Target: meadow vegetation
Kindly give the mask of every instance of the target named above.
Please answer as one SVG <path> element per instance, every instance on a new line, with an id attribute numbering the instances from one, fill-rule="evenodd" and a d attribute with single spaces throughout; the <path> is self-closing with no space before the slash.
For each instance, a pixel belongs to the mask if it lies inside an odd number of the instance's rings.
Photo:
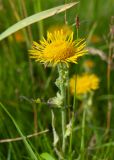
<path id="1" fill-rule="evenodd" d="M 0 0 L 0 160 L 76 160 L 114 160 L 114 84 L 114 33 L 114 4 L 113 0 L 81 0 L 75 4 L 71 0 L 33 0 L 29 1 L 17 0 Z M 33 14 L 41 12 L 41 15 L 35 15 Z M 68 3 L 68 6 L 60 6 Z M 32 14 L 33 18 L 29 18 Z M 53 9 L 48 11 L 48 9 Z"/>

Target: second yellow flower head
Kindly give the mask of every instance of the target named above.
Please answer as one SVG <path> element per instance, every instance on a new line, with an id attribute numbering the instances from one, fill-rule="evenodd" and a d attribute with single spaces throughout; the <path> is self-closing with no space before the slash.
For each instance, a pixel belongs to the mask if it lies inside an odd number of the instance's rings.
<path id="1" fill-rule="evenodd" d="M 75 92 L 75 82 L 76 84 L 76 95 L 86 94 L 87 93 L 93 90 L 95 90 L 99 88 L 99 79 L 95 74 L 91 74 L 88 73 L 84 74 L 81 76 L 77 75 L 79 76 L 74 75 L 70 80 L 70 90 L 73 95 Z"/>

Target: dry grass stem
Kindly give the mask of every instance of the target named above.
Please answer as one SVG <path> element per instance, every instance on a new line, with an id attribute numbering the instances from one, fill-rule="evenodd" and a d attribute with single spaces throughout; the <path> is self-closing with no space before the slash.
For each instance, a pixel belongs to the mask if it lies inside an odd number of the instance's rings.
<path id="1" fill-rule="evenodd" d="M 17 137 L 17 138 L 6 139 L 2 139 L 1 138 L 0 143 L 6 143 L 18 141 L 23 140 L 23 138 L 21 137 Z M 24 137 L 24 138 L 28 139 L 26 138 L 31 138 L 39 135 L 44 134 L 50 131 L 47 129 L 46 130 L 32 134 L 28 135 Z"/>

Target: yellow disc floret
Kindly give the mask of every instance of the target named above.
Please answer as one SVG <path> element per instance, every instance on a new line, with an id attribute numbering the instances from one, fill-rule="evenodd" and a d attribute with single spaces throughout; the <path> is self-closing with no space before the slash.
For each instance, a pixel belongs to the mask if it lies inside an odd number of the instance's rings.
<path id="1" fill-rule="evenodd" d="M 48 59 L 51 59 L 55 61 L 59 61 L 62 60 L 60 61 L 64 60 L 63 61 L 70 57 L 74 55 L 74 48 L 72 44 L 69 44 L 66 40 L 65 42 L 63 41 L 57 41 L 53 42 L 44 49 L 44 57 Z"/>

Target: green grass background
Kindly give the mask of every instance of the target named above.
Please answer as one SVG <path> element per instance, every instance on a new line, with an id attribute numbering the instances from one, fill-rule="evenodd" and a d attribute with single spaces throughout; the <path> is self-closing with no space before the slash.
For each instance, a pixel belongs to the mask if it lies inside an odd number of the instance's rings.
<path id="1" fill-rule="evenodd" d="M 45 152 L 47 152 L 56 157 L 52 148 L 51 118 L 51 115 L 49 106 L 32 103 L 31 99 L 35 99 L 39 97 L 48 100 L 48 98 L 55 96 L 57 88 L 55 87 L 54 82 L 57 77 L 57 71 L 50 68 L 44 68 L 44 66 L 28 59 L 28 49 L 30 49 L 32 40 L 38 41 L 43 33 L 44 37 L 48 28 L 55 24 L 64 24 L 64 13 L 62 13 L 32 25 L 21 31 L 24 37 L 24 42 L 17 42 L 14 35 L 12 35 L 0 42 L 0 101 L 10 113 L 15 120 L 23 134 L 26 135 L 49 128 L 50 132 L 30 139 L 29 143 L 32 147 L 36 155 Z M 107 83 L 106 74 L 108 65 L 97 56 L 88 55 L 83 57 L 77 66 L 73 65 L 70 68 L 70 76 L 75 72 L 81 72 L 82 70 L 81 66 L 85 59 L 90 58 L 95 62 L 94 72 L 100 77 L 100 87 L 98 91 L 96 91 L 94 98 L 94 106 L 95 114 L 93 118 L 93 123 L 87 125 L 85 133 L 86 144 L 85 149 L 87 149 L 90 140 L 93 134 L 95 134 L 97 138 L 97 145 L 100 149 L 96 149 L 85 155 L 85 160 L 114 160 L 114 154 L 114 110 L 112 107 L 111 124 L 111 130 L 106 140 L 103 136 L 106 126 L 107 99 L 98 100 L 101 95 L 107 95 Z M 68 24 L 70 25 L 74 24 L 76 15 L 80 16 L 80 23 L 79 36 L 88 38 L 92 30 L 93 25 L 96 23 L 96 27 L 92 34 L 97 35 L 101 38 L 101 42 L 97 44 L 94 44 L 89 41 L 87 45 L 101 49 L 108 55 L 108 48 L 105 41 L 109 41 L 108 35 L 109 35 L 110 20 L 114 13 L 114 0 L 80 0 L 80 3 L 66 12 Z M 51 8 L 66 3 L 62 0 L 25 0 L 27 1 L 19 0 L 0 0 L 0 33 L 18 21 L 37 12 Z M 0 143 L 0 160 L 18 160 L 31 159 L 22 141 L 17 142 L 7 143 Z M 11 120 L 1 106 L 0 108 L 0 139 L 12 138 L 20 136 Z M 78 155 L 80 144 L 81 132 L 79 129 L 74 137 L 74 147 L 76 151 L 75 157 L 78 157 Z M 113 96 L 114 90 L 113 80 L 114 82 L 113 68 L 111 71 L 111 93 Z M 60 123 L 58 118 L 57 124 L 58 132 Z M 80 123 L 81 116 L 80 116 L 77 123 L 78 126 Z M 35 117 L 37 113 L 37 123 L 35 125 Z M 105 147 L 101 146 L 106 143 L 110 144 Z M 76 36 L 76 30 L 74 25 L 73 29 Z M 112 99 L 112 104 L 114 108 L 114 99 Z M 59 116 L 59 112 L 55 110 L 57 116 Z M 38 6 L 40 2 L 42 6 Z M 65 1 L 67 2 L 71 2 L 70 0 Z"/>

